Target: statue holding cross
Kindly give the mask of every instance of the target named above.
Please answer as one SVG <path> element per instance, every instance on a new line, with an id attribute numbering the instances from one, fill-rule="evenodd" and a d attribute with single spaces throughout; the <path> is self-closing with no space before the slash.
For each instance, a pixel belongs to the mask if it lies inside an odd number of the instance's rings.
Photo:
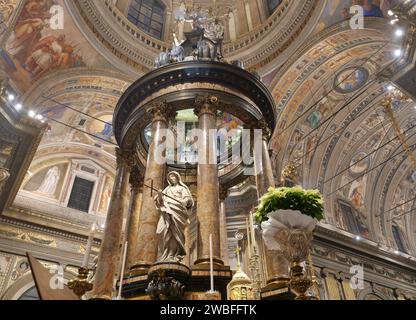
<path id="1" fill-rule="evenodd" d="M 158 262 L 182 262 L 183 258 L 186 254 L 185 245 L 185 229 L 189 222 L 189 210 L 191 210 L 194 204 L 193 199 L 188 187 L 182 181 L 179 173 L 171 171 L 168 175 L 168 181 L 169 185 L 163 191 L 159 191 L 155 198 L 155 203 L 156 207 L 160 213 L 160 217 L 156 232 L 158 244 L 159 252 Z"/>

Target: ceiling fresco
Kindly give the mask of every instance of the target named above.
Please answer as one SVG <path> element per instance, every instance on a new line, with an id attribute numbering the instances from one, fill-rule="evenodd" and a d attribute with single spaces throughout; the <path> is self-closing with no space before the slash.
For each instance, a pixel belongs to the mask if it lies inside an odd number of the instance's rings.
<path id="1" fill-rule="evenodd" d="M 50 12 L 52 5 L 59 5 L 65 8 L 64 4 L 63 0 L 33 0 L 26 1 L 22 7 L 12 32 L 0 54 L 0 63 L 4 66 L 6 71 L 18 84 L 19 90 L 26 90 L 37 80 L 47 73 L 57 70 L 80 67 L 89 67 L 106 66 L 107 64 L 103 58 L 99 55 L 81 35 L 80 31 L 76 27 L 65 9 L 63 19 L 64 22 L 63 29 L 55 29 L 51 27 L 50 20 L 53 16 Z"/>

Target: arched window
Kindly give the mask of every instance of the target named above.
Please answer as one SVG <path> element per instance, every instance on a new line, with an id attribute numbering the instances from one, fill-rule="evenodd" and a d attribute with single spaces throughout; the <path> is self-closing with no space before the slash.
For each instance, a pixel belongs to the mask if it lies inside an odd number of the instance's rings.
<path id="1" fill-rule="evenodd" d="M 164 17 L 165 7 L 161 1 L 155 0 L 133 0 L 130 6 L 128 14 L 128 19 L 134 24 L 142 30 L 155 38 L 162 39 L 164 24 Z"/>
<path id="2" fill-rule="evenodd" d="M 271 15 L 280 4 L 281 4 L 282 0 L 267 0 L 268 10 L 269 8 L 269 14 Z"/>
<path id="3" fill-rule="evenodd" d="M 397 225 L 393 224 L 392 227 L 392 233 L 398 250 L 405 253 L 407 252 L 399 227 Z"/>
<path id="4" fill-rule="evenodd" d="M 38 292 L 36 288 L 37 287 L 32 287 L 32 288 L 26 291 L 18 300 L 40 300 Z"/>

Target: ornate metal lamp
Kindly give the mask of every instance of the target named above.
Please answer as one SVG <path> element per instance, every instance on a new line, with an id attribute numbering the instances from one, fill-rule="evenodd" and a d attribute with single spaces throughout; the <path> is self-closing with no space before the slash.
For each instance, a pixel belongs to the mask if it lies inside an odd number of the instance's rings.
<path id="1" fill-rule="evenodd" d="M 82 267 L 78 269 L 78 274 L 76 278 L 68 282 L 68 287 L 81 299 L 87 292 L 92 291 L 93 287 L 93 285 L 88 279 L 89 272 L 90 270 Z"/>

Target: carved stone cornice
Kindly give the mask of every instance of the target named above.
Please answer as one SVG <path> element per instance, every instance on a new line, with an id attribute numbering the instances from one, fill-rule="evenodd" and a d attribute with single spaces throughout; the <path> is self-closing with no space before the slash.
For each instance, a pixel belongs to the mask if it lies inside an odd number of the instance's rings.
<path id="1" fill-rule="evenodd" d="M 153 67 L 153 58 L 159 52 L 165 51 L 171 44 L 156 39 L 143 32 L 129 21 L 123 12 L 119 11 L 111 0 L 98 1 L 90 0 L 65 0 L 70 12 L 80 29 L 87 30 L 83 32 L 90 42 L 97 44 L 104 50 L 108 60 L 110 56 L 119 58 L 116 64 L 125 70 L 129 68 L 144 74 Z M 231 61 L 238 59 L 244 60 L 244 64 L 252 69 L 263 67 L 275 59 L 285 50 L 298 40 L 299 35 L 306 27 L 315 13 L 319 12 L 325 4 L 325 1 L 306 0 L 300 1 L 283 0 L 283 2 L 265 23 L 233 42 L 224 43 L 224 51 L 226 58 Z"/>
<path id="2" fill-rule="evenodd" d="M 205 114 L 210 114 L 208 115 L 216 116 L 216 113 L 218 109 L 219 103 L 219 98 L 215 96 L 211 95 L 198 95 L 195 100 L 195 106 L 194 113 L 199 117 Z"/>

